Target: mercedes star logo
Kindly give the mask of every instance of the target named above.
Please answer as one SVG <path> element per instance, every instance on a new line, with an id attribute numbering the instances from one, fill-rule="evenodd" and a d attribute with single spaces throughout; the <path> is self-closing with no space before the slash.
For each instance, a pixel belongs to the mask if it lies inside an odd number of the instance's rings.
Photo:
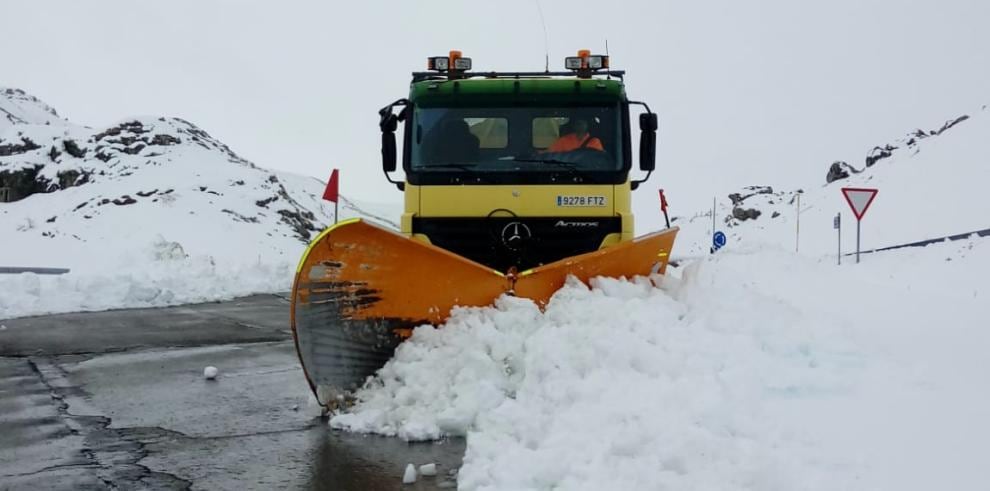
<path id="1" fill-rule="evenodd" d="M 526 224 L 519 222 L 510 222 L 502 229 L 501 238 L 504 245 L 508 248 L 513 250 L 517 250 L 523 246 L 531 237 L 531 231 Z"/>

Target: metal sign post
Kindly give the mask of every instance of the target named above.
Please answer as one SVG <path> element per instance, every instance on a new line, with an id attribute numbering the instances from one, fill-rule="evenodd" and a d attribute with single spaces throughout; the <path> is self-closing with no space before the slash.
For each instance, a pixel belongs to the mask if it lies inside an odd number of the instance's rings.
<path id="1" fill-rule="evenodd" d="M 841 266 L 841 213 L 837 213 L 833 221 L 833 225 L 837 232 L 838 237 L 837 260 L 837 264 Z"/>
<path id="2" fill-rule="evenodd" d="M 713 203 L 711 215 L 712 219 L 712 230 L 713 244 L 710 249 L 710 253 L 713 254 L 718 249 L 714 245 L 714 238 L 717 231 L 716 228 L 716 197 L 713 196 Z"/>
<path id="3" fill-rule="evenodd" d="M 866 212 L 878 193 L 878 189 L 868 188 L 842 188 L 841 190 L 846 200 L 857 219 L 856 261 L 858 265 L 860 261 L 860 255 L 861 221 Z"/>
<path id="4" fill-rule="evenodd" d="M 856 252 L 856 263 L 859 264 L 860 262 L 860 256 L 861 248 L 860 244 L 861 234 L 861 220 L 857 220 L 857 229 Z"/>
<path id="5" fill-rule="evenodd" d="M 714 234 L 716 231 L 716 199 L 717 198 L 713 197 L 712 218 L 712 233 Z"/>

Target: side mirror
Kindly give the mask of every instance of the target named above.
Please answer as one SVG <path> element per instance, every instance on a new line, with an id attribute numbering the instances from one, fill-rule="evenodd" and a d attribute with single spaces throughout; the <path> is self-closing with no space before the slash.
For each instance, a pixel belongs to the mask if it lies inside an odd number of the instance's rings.
<path id="1" fill-rule="evenodd" d="M 643 113 L 639 115 L 640 130 L 645 131 L 651 131 L 656 132 L 658 128 L 658 119 L 656 113 L 647 112 L 649 113 Z"/>
<path id="2" fill-rule="evenodd" d="M 640 128 L 641 132 L 639 156 L 640 169 L 644 171 L 654 171 L 656 162 L 656 131 L 658 127 L 658 121 L 656 113 L 644 113 L 639 115 Z"/>
<path id="3" fill-rule="evenodd" d="M 382 132 L 382 143 L 381 150 L 383 162 L 383 168 L 386 173 L 391 172 L 396 170 L 397 151 L 396 150 L 396 142 L 394 133 L 397 128 L 398 122 L 398 117 L 392 113 L 392 106 L 388 106 L 379 111 L 380 117 L 379 125 Z"/>
<path id="4" fill-rule="evenodd" d="M 397 166 L 397 154 L 395 132 L 398 126 L 398 122 L 403 120 L 407 117 L 410 103 L 407 99 L 400 99 L 379 110 L 380 119 L 379 124 L 382 134 L 382 142 L 381 149 L 383 168 L 386 179 L 391 183 L 396 185 L 399 190 L 404 190 L 404 181 L 395 181 L 390 178 L 389 173 L 395 171 Z M 404 106 L 398 115 L 394 114 L 393 109 L 397 106 Z"/>
<path id="5" fill-rule="evenodd" d="M 397 155 L 395 134 L 391 131 L 384 131 L 382 134 L 382 142 L 381 151 L 383 163 L 383 168 L 386 173 L 391 172 L 396 170 Z"/>

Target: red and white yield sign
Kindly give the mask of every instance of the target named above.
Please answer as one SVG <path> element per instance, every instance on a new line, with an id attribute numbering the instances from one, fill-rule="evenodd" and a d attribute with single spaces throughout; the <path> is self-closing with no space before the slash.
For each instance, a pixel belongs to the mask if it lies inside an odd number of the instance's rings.
<path id="1" fill-rule="evenodd" d="M 847 202 L 858 220 L 861 220 L 874 200 L 878 192 L 878 189 L 864 188 L 842 188 L 841 190 Z"/>

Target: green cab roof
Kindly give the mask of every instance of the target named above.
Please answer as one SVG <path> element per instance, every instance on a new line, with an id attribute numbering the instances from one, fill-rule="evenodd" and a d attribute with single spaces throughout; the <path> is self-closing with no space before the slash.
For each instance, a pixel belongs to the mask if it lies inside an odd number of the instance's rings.
<path id="1" fill-rule="evenodd" d="M 498 104 L 523 105 L 543 105 L 606 104 L 617 103 L 625 100 L 624 84 L 619 79 L 548 78 L 473 78 L 454 80 L 428 80 L 411 83 L 409 100 L 413 103 L 422 106 L 452 106 Z"/>

